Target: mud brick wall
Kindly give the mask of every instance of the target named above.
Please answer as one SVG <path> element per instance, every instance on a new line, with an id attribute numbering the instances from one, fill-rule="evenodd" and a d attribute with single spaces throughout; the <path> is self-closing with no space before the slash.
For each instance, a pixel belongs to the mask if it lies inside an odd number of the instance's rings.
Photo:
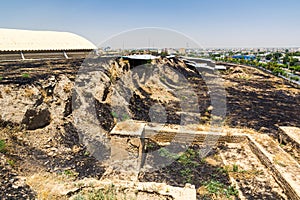
<path id="1" fill-rule="evenodd" d="M 255 153 L 259 158 L 261 162 L 273 172 L 275 176 L 274 177 L 280 185 L 285 191 L 285 192 L 290 199 L 296 200 L 300 200 L 300 198 L 297 193 L 287 180 L 283 177 L 279 170 L 275 167 L 274 163 L 269 159 L 252 139 L 249 139 L 249 145 L 253 153 Z"/>

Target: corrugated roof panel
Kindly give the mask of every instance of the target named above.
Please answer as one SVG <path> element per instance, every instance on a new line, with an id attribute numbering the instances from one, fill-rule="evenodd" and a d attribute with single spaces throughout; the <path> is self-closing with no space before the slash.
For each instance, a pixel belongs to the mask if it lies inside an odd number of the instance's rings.
<path id="1" fill-rule="evenodd" d="M 56 50 L 90 50 L 98 48 L 92 43 L 86 39 L 82 37 L 72 33 L 66 32 L 44 31 L 17 30 L 17 29 L 0 29 L 0 51 L 23 51 Z"/>
<path id="2" fill-rule="evenodd" d="M 160 56 L 155 56 L 148 54 L 145 54 L 141 55 L 136 55 L 124 56 L 122 57 L 132 59 L 143 60 L 147 60 L 158 59 L 159 57 Z"/>

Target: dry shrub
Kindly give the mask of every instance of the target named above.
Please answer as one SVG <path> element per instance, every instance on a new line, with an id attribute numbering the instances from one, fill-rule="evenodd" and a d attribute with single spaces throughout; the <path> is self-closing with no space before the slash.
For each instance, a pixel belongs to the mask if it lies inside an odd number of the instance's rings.
<path id="1" fill-rule="evenodd" d="M 27 97 L 30 98 L 34 96 L 35 94 L 35 92 L 30 88 L 25 88 L 24 94 L 26 98 Z"/>

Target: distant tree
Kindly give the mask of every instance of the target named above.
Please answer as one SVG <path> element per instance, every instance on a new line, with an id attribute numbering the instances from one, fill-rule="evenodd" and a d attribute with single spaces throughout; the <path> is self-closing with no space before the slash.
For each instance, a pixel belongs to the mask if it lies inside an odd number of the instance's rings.
<path id="1" fill-rule="evenodd" d="M 300 81 L 300 78 L 299 78 L 295 76 L 291 77 L 291 79 L 296 81 Z"/>
<path id="2" fill-rule="evenodd" d="M 266 67 L 267 69 L 272 71 L 277 67 L 277 63 L 273 62 L 268 62 L 270 63 L 267 63 Z"/>
<path id="3" fill-rule="evenodd" d="M 291 66 L 290 69 L 294 72 L 300 72 L 300 66 Z"/>
<path id="4" fill-rule="evenodd" d="M 277 75 L 281 74 L 282 76 L 284 73 L 284 69 L 283 71 L 280 67 L 276 67 L 272 69 L 273 74 Z"/>
<path id="5" fill-rule="evenodd" d="M 239 60 L 240 62 L 240 64 L 245 64 L 246 63 L 244 58 L 243 58 Z"/>
<path id="6" fill-rule="evenodd" d="M 291 66 L 297 65 L 295 64 L 298 62 L 300 61 L 296 58 L 292 58 L 292 56 L 289 61 L 290 65 Z"/>
<path id="7" fill-rule="evenodd" d="M 256 59 L 257 61 L 258 63 L 261 59 L 260 55 L 259 57 L 258 55 Z"/>
<path id="8" fill-rule="evenodd" d="M 300 56 L 300 52 L 298 51 L 293 53 L 292 52 L 292 56 Z"/>
<path id="9" fill-rule="evenodd" d="M 278 52 L 277 52 L 273 54 L 273 57 L 275 61 L 279 60 L 282 56 L 282 54 Z"/>
<path id="10" fill-rule="evenodd" d="M 290 57 L 286 55 L 283 59 L 283 64 L 287 64 L 289 62 L 290 58 Z"/>
<path id="11" fill-rule="evenodd" d="M 229 53 L 229 56 L 233 56 L 234 54 L 231 50 Z"/>
<path id="12" fill-rule="evenodd" d="M 164 57 L 168 56 L 168 52 L 166 51 L 162 51 L 161 54 L 162 57 Z"/>
<path id="13" fill-rule="evenodd" d="M 269 54 L 267 55 L 266 56 L 266 60 L 271 60 L 273 56 L 271 55 L 273 54 Z"/>

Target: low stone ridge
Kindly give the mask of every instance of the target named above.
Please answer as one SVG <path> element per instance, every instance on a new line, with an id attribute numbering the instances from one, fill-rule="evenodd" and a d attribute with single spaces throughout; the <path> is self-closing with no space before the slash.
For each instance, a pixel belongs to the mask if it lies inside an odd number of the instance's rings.
<path id="1" fill-rule="evenodd" d="M 293 143 L 299 148 L 300 148 L 300 128 L 296 127 L 291 127 L 281 126 L 280 128 L 283 132 L 282 131 L 280 137 L 281 137 L 288 140 Z M 288 142 L 287 140 L 286 142 Z"/>
<path id="2" fill-rule="evenodd" d="M 138 146 L 141 152 L 147 144 L 142 139 L 150 139 L 160 144 L 170 144 L 170 142 L 182 143 L 186 143 L 189 137 L 192 145 L 192 143 L 209 145 L 213 146 L 220 142 L 233 143 L 239 143 L 247 141 L 252 149 L 254 154 L 256 154 L 262 163 L 271 170 L 275 178 L 280 184 L 280 185 L 286 192 L 287 196 L 293 199 L 300 199 L 299 187 L 300 177 L 300 165 L 288 153 L 281 149 L 278 142 L 275 142 L 270 136 L 259 134 L 254 135 L 245 133 L 240 134 L 236 133 L 233 135 L 226 135 L 226 133 L 217 133 L 218 136 L 212 144 L 205 140 L 208 137 L 215 136 L 216 133 L 200 131 L 193 131 L 187 127 L 175 125 L 171 126 L 150 123 L 149 125 L 144 125 L 144 130 L 140 129 L 138 133 L 134 134 L 135 137 L 140 138 Z M 130 126 L 135 127 L 140 122 L 128 121 L 120 123 L 124 130 L 124 136 L 122 132 L 123 131 L 113 132 L 112 135 L 122 137 L 126 136 L 129 128 L 130 131 Z M 141 158 L 135 160 L 142 164 L 146 158 L 142 158 L 144 156 L 142 153 L 136 156 L 141 157 Z M 181 139 L 174 140 L 179 134 Z M 117 123 L 116 127 L 121 127 Z"/>

